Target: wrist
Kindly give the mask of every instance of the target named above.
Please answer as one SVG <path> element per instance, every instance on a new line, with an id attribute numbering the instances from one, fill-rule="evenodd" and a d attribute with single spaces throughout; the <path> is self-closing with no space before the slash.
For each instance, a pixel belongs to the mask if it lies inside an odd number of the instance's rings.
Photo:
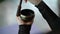
<path id="1" fill-rule="evenodd" d="M 43 1 L 44 0 L 41 0 L 38 4 L 34 5 L 36 6 L 40 5 Z"/>
<path id="2" fill-rule="evenodd" d="M 32 22 L 18 22 L 18 25 L 32 25 L 34 23 Z"/>
<path id="3" fill-rule="evenodd" d="M 38 1 L 37 2 L 35 5 L 39 5 L 42 1 L 42 0 Z"/>
<path id="4" fill-rule="evenodd" d="M 29 0 L 32 4 L 37 5 L 43 0 Z"/>
<path id="5" fill-rule="evenodd" d="M 28 24 L 23 23 L 19 23 L 18 25 L 33 25 L 29 23 L 26 23 Z"/>

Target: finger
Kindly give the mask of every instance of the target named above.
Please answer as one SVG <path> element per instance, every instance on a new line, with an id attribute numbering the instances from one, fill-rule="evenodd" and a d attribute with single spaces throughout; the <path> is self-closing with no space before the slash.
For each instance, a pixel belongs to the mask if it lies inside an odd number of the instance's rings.
<path id="1" fill-rule="evenodd" d="M 21 17 L 16 17 L 16 19 L 19 25 L 22 25 L 23 23 L 23 21 L 19 18 Z"/>

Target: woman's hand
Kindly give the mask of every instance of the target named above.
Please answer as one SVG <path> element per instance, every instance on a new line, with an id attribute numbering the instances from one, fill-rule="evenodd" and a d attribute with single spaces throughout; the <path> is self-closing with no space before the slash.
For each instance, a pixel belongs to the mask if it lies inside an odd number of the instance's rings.
<path id="1" fill-rule="evenodd" d="M 28 22 L 24 22 L 19 16 L 17 17 L 16 15 L 16 19 L 19 25 L 32 25 L 34 19 Z"/>
<path id="2" fill-rule="evenodd" d="M 25 2 L 30 1 L 32 4 L 37 5 L 43 0 L 25 0 Z"/>

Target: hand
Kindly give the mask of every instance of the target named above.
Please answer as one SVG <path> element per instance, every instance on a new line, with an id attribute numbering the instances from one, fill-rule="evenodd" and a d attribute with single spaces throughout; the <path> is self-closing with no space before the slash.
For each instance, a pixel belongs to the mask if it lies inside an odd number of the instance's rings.
<path id="1" fill-rule="evenodd" d="M 30 22 L 25 22 L 22 20 L 21 19 L 18 15 L 18 18 L 16 15 L 16 19 L 19 25 L 32 25 L 33 21 L 34 20 L 28 21 Z"/>
<path id="2" fill-rule="evenodd" d="M 33 4 L 36 5 L 38 5 L 42 0 L 27 0 L 29 1 Z M 26 1 L 28 1 L 26 0 L 24 0 Z"/>

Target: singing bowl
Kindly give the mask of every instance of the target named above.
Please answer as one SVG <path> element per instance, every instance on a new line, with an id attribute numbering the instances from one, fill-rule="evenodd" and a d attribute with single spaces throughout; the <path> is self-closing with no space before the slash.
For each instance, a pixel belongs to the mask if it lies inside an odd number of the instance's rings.
<path id="1" fill-rule="evenodd" d="M 21 9 L 20 17 L 23 21 L 27 22 L 33 20 L 35 15 L 34 11 L 30 9 L 23 9 L 22 11 Z"/>

